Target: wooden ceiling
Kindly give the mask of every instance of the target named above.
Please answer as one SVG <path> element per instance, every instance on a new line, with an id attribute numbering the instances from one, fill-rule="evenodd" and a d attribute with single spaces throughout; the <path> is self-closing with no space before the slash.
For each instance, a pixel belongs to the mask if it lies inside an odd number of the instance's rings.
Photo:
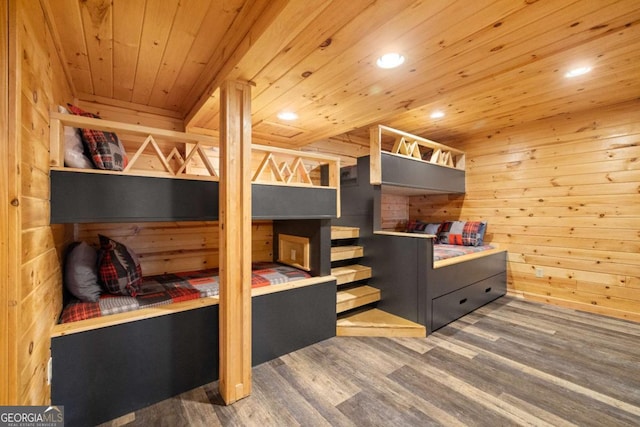
<path id="1" fill-rule="evenodd" d="M 640 1 L 564 0 L 543 1 L 529 0 L 289 0 L 42 0 L 76 98 L 132 106 L 185 119 L 188 129 L 215 134 L 218 127 L 218 85 L 227 78 L 251 81 L 254 140 L 295 148 L 339 134 L 354 139 L 366 138 L 369 125 L 380 123 L 443 142 L 552 115 L 615 104 L 640 97 Z M 375 66 L 376 57 L 391 50 L 401 52 L 407 59 L 401 67 L 387 71 Z M 589 74 L 571 79 L 564 78 L 565 71 L 582 64 L 593 68 Z M 300 117 L 295 123 L 278 120 L 277 113 L 284 110 L 295 111 Z M 437 109 L 447 114 L 441 119 L 430 119 L 430 113 Z"/>

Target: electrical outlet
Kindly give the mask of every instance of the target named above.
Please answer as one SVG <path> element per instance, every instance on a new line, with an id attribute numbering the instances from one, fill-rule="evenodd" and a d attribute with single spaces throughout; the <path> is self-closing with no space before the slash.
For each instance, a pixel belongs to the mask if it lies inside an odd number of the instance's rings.
<path id="1" fill-rule="evenodd" d="M 291 249 L 290 256 L 291 260 L 295 261 L 296 260 L 296 256 L 297 254 L 295 249 Z"/>
<path id="2" fill-rule="evenodd" d="M 541 278 L 544 277 L 544 272 L 542 268 L 536 268 L 535 271 L 535 275 L 537 278 Z"/>

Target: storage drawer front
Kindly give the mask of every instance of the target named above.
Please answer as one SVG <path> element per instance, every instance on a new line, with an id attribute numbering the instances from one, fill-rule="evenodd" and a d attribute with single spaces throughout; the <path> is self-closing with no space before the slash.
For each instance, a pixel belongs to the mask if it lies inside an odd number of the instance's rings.
<path id="1" fill-rule="evenodd" d="M 432 300 L 432 328 L 431 332 L 466 314 L 506 293 L 506 273 L 502 273 L 494 276 Z"/>
<path id="2" fill-rule="evenodd" d="M 506 271 L 506 251 L 495 254 L 481 257 L 461 263 L 435 269 L 429 272 L 428 282 L 431 289 L 431 294 L 433 298 L 445 295 L 449 293 Z"/>

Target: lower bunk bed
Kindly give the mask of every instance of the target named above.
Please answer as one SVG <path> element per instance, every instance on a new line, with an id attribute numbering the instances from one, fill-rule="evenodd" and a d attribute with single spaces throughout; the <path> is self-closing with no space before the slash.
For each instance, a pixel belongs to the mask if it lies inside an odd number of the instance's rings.
<path id="1" fill-rule="evenodd" d="M 506 251 L 490 245 L 480 246 L 466 246 L 434 244 L 435 235 L 380 231 L 375 233 L 371 240 L 371 248 L 367 247 L 376 272 L 370 281 L 371 285 L 380 289 L 382 298 L 378 305 L 380 309 L 397 315 L 425 326 L 428 334 L 484 305 L 506 294 Z"/>
<path id="2" fill-rule="evenodd" d="M 96 425 L 218 379 L 219 359 L 219 325 L 216 269 L 201 271 L 147 277 L 143 281 L 142 292 L 135 297 L 101 297 L 100 301 L 92 303 L 70 302 L 60 318 L 65 322 L 54 326 L 51 343 L 52 368 L 51 403 L 64 406 L 66 426 Z M 252 364 L 256 365 L 336 335 L 335 322 L 336 281 L 332 276 L 311 276 L 305 271 L 273 263 L 254 263 L 252 294 Z"/>

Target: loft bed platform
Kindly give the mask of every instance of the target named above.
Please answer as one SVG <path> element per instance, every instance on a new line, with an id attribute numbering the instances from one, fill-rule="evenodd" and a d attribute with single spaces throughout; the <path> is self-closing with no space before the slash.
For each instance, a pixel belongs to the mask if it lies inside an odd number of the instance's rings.
<path id="1" fill-rule="evenodd" d="M 210 136 L 178 132 L 67 114 L 51 113 L 51 223 L 218 220 L 219 149 L 216 140 Z M 334 218 L 340 215 L 339 159 L 329 156 L 257 145 L 252 145 L 252 219 L 291 219 Z M 65 126 L 116 133 L 128 153 L 133 153 L 123 171 L 71 168 L 64 166 Z"/>
<path id="2" fill-rule="evenodd" d="M 51 388 L 52 402 L 65 403 L 65 420 L 69 426 L 96 425 L 218 379 L 219 355 L 219 298 L 214 296 L 146 308 L 84 320 L 58 324 L 52 329 L 51 344 L 53 374 Z M 278 238 L 274 245 L 274 253 L 279 253 L 279 248 L 294 248 L 301 256 L 296 267 L 304 270 L 312 277 L 252 288 L 252 365 L 256 365 L 334 336 L 336 332 L 336 278 L 330 275 L 330 263 L 319 249 L 330 242 L 330 220 L 315 220 L 274 221 L 274 233 Z M 298 247 L 305 240 L 305 248 Z"/>
<path id="3" fill-rule="evenodd" d="M 219 151 L 215 138 L 65 114 L 51 113 L 51 223 L 86 223 L 218 220 Z M 207 297 L 54 326 L 51 342 L 53 374 L 51 386 L 52 402 L 65 405 L 66 425 L 96 425 L 217 379 L 219 362 L 219 298 Z M 340 215 L 339 159 L 327 156 L 255 145 L 252 149 L 252 218 L 273 220 L 273 254 L 279 254 L 279 245 L 298 243 L 280 243 L 280 237 L 285 235 L 308 239 L 308 251 L 296 249 L 296 255 L 304 252 L 310 278 L 252 289 L 252 364 L 256 365 L 336 335 L 336 280 L 330 273 L 329 249 L 331 219 Z M 64 167 L 64 126 L 117 133 L 130 157 L 121 172 Z"/>
<path id="4" fill-rule="evenodd" d="M 218 299 L 210 297 L 196 300 L 144 309 L 132 312 L 58 325 L 54 329 L 51 341 L 52 373 L 51 401 L 65 404 L 65 421 L 68 426 L 97 425 L 165 399 L 219 379 L 219 312 Z M 252 365 L 254 366 L 331 337 L 335 336 L 336 314 L 335 310 L 336 282 L 332 276 L 323 276 L 271 287 L 268 291 L 252 292 Z"/>
<path id="5" fill-rule="evenodd" d="M 465 193 L 465 156 L 464 152 L 442 144 L 382 125 L 370 128 L 370 185 L 380 185 L 384 191 L 408 196 L 426 194 L 455 193 Z"/>
<path id="6" fill-rule="evenodd" d="M 429 335 L 439 328 L 497 298 L 506 294 L 506 251 L 497 247 L 489 246 L 478 248 L 483 250 L 439 260 L 434 260 L 438 245 L 434 243 L 436 236 L 407 233 L 378 231 L 373 234 L 371 256 L 376 266 L 376 274 L 370 281 L 371 285 L 380 289 L 382 294 L 382 299 L 378 304 L 379 308 L 425 326 Z"/>

